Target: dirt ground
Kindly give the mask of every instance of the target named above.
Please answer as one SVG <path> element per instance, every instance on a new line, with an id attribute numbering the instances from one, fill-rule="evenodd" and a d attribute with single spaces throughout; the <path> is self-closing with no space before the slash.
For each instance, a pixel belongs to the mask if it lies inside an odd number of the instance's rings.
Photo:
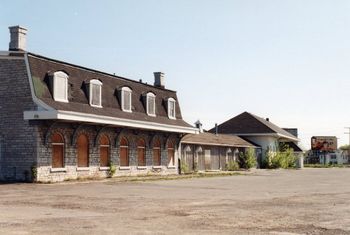
<path id="1" fill-rule="evenodd" d="M 243 175 L 194 179 L 166 180 L 142 182 L 118 182 L 114 180 L 99 182 L 85 182 L 54 184 L 0 184 L 0 234 L 190 234 L 346 234 L 350 234 L 350 169 L 327 169 L 281 170 L 272 171 L 258 170 L 250 175 Z"/>

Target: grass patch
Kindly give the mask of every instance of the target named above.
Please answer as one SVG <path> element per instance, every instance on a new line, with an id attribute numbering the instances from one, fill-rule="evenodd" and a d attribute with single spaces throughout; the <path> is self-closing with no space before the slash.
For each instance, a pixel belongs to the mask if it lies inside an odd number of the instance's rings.
<path id="1" fill-rule="evenodd" d="M 304 167 L 307 168 L 334 168 L 332 167 L 339 168 L 344 168 L 349 167 L 349 165 L 339 164 L 304 164 Z"/>

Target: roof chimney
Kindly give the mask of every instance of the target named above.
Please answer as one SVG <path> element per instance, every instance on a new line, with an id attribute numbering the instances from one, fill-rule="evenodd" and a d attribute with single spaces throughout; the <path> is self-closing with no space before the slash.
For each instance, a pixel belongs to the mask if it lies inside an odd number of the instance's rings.
<path id="1" fill-rule="evenodd" d="M 215 133 L 217 136 L 219 131 L 218 130 L 218 125 L 219 124 L 215 123 Z"/>
<path id="2" fill-rule="evenodd" d="M 163 88 L 165 88 L 164 83 L 164 73 L 160 72 L 154 72 L 154 86 L 157 87 L 165 89 Z"/>
<path id="3" fill-rule="evenodd" d="M 20 26 L 11 26 L 13 27 L 9 27 L 10 35 L 9 51 L 25 51 L 26 49 L 26 37 L 27 29 L 24 28 Z"/>
<path id="4" fill-rule="evenodd" d="M 269 118 L 266 118 L 266 121 L 269 122 Z"/>
<path id="5" fill-rule="evenodd" d="M 200 133 L 203 133 L 203 129 L 202 124 L 199 119 L 195 124 L 196 128 L 198 128 Z"/>

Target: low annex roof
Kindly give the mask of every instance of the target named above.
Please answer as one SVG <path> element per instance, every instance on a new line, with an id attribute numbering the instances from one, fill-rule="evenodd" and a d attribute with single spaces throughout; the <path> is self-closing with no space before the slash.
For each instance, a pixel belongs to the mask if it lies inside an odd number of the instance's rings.
<path id="1" fill-rule="evenodd" d="M 194 128 L 183 120 L 176 92 L 171 90 L 158 87 L 118 76 L 53 59 L 27 52 L 27 56 L 30 73 L 32 79 L 35 96 L 47 105 L 55 110 L 59 111 L 75 113 L 82 113 L 102 117 L 109 117 L 127 120 L 138 121 L 152 125 L 152 123 L 165 125 L 174 127 L 187 128 L 190 133 L 195 133 Z M 63 71 L 69 75 L 68 82 L 69 89 L 68 94 L 69 103 L 54 101 L 50 88 L 49 75 L 57 71 Z M 89 99 L 85 84 L 92 79 L 96 79 L 102 82 L 102 108 L 93 107 L 89 105 Z M 117 94 L 119 88 L 128 86 L 132 91 L 132 112 L 125 112 L 121 110 L 120 103 Z M 142 97 L 146 92 L 151 92 L 155 94 L 156 116 L 151 116 L 147 115 L 146 108 L 144 103 Z M 176 119 L 169 119 L 167 113 L 166 102 L 168 98 L 172 98 L 176 100 Z"/>
<path id="2" fill-rule="evenodd" d="M 226 134 L 219 134 L 217 135 L 212 133 L 206 132 L 202 133 L 196 134 L 188 134 L 183 137 L 180 143 L 193 144 L 203 145 L 216 146 L 239 147 L 253 147 L 255 148 L 258 147 L 249 142 L 237 136 Z"/>
<path id="3" fill-rule="evenodd" d="M 252 135 L 252 136 L 256 135 L 269 134 L 276 134 L 282 137 L 292 140 L 297 141 L 297 137 L 284 130 L 271 122 L 265 119 L 255 115 L 248 112 L 244 112 L 219 125 L 218 128 L 219 133 L 228 134 L 233 134 L 245 136 Z M 211 132 L 215 132 L 215 127 L 209 131 Z"/>

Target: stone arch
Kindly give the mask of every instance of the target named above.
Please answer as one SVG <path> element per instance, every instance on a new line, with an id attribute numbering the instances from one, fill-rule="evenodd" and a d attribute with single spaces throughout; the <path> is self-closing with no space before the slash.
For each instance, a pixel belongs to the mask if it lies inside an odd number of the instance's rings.
<path id="1" fill-rule="evenodd" d="M 100 136 L 106 135 L 111 143 L 110 139 L 111 139 L 109 134 L 107 132 L 106 134 L 106 129 L 110 128 L 109 127 L 107 124 L 106 126 L 104 126 L 98 131 L 94 140 L 94 147 L 98 146 L 100 138 L 102 137 Z"/>
<path id="2" fill-rule="evenodd" d="M 72 135 L 71 141 L 71 145 L 74 146 L 76 145 L 76 142 L 79 135 L 83 133 L 87 135 L 88 136 L 90 136 L 88 132 L 87 131 L 83 129 L 84 125 L 85 124 L 79 124 L 79 126 L 75 128 L 75 129 Z"/>
<path id="3" fill-rule="evenodd" d="M 54 126 L 50 126 L 49 130 L 46 132 L 45 137 L 45 144 L 46 146 L 51 143 L 51 137 L 56 133 L 60 134 L 61 135 L 63 139 L 65 144 L 69 143 L 68 142 L 68 137 L 67 137 L 62 129 L 56 127 L 56 125 Z"/>

